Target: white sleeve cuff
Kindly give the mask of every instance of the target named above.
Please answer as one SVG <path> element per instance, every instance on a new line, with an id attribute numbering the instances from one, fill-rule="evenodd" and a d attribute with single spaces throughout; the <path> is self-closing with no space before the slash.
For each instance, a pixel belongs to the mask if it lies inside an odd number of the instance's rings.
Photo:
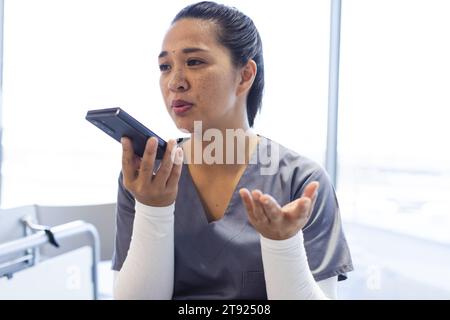
<path id="1" fill-rule="evenodd" d="M 262 235 L 260 235 L 261 243 L 261 245 L 268 249 L 269 250 L 277 251 L 281 251 L 292 250 L 300 246 L 300 245 L 303 246 L 303 233 L 304 232 L 300 231 L 299 232 L 290 238 L 282 240 L 275 240 L 267 238 Z"/>
<path id="2" fill-rule="evenodd" d="M 157 217 L 161 217 L 172 216 L 174 212 L 175 206 L 175 202 L 168 206 L 162 207 L 161 207 L 150 206 L 143 204 L 136 200 L 135 207 L 136 213 L 140 213 L 148 216 Z"/>
<path id="3" fill-rule="evenodd" d="M 266 284 L 267 296 L 269 300 L 314 299 L 326 299 L 326 297 L 314 279 L 308 265 L 306 253 L 303 242 L 303 232 L 299 231 L 297 234 L 290 238 L 283 240 L 274 240 L 266 238 L 261 235 L 260 237 L 263 265 Z"/>

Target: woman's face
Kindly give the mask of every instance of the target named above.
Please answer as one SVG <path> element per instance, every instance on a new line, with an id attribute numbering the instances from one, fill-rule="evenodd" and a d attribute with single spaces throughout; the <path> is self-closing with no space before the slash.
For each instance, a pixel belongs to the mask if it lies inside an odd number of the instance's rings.
<path id="1" fill-rule="evenodd" d="M 246 107 L 244 98 L 238 89 L 240 80 L 239 69 L 233 66 L 229 51 L 216 40 L 216 26 L 213 22 L 197 19 L 181 19 L 173 24 L 167 33 L 163 41 L 161 54 L 159 56 L 159 63 L 161 71 L 160 82 L 160 87 L 168 112 L 179 129 L 184 129 L 192 133 L 194 129 L 194 121 L 202 121 L 202 129 L 215 128 L 220 129 L 240 127 L 247 121 L 242 109 Z"/>

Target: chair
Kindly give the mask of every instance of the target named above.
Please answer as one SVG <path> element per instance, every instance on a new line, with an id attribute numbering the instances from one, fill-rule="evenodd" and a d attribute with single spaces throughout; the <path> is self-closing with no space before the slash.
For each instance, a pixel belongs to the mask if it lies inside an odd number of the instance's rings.
<path id="1" fill-rule="evenodd" d="M 111 260 L 114 248 L 115 226 L 115 203 L 109 203 L 107 204 L 71 206 L 36 206 L 36 212 L 38 221 L 43 225 L 54 226 L 70 222 L 76 220 L 81 220 L 91 224 L 97 229 L 100 239 L 100 260 L 103 261 Z M 56 248 L 47 243 L 44 247 L 41 252 L 49 257 L 69 251 L 76 247 L 80 247 L 81 243 L 87 241 L 82 236 L 78 236 L 80 237 L 61 240 L 61 248 Z"/>
<path id="2" fill-rule="evenodd" d="M 54 226 L 74 220 L 82 220 L 95 226 L 99 234 L 100 240 L 100 262 L 98 266 L 98 299 L 112 299 L 113 273 L 111 269 L 111 260 L 114 248 L 115 230 L 115 219 L 116 203 L 108 203 L 106 204 L 75 206 L 36 206 L 38 219 L 45 225 Z M 79 236 L 61 240 L 61 248 L 56 248 L 48 244 L 43 247 L 41 253 L 48 257 L 68 251 L 79 246 L 87 241 L 86 235 L 79 235 Z"/>
<path id="3" fill-rule="evenodd" d="M 98 299 L 98 264 L 100 260 L 110 260 L 112 255 L 114 240 L 114 220 L 115 204 L 104 204 L 102 205 L 54 207 L 34 205 L 0 210 L 0 298 L 20 298 L 25 296 L 38 299 L 39 295 L 34 295 L 26 288 L 35 285 L 36 290 L 53 294 L 48 287 L 59 282 L 54 279 L 56 275 L 60 275 L 59 287 L 54 289 L 55 299 L 65 298 Z M 73 290 L 78 282 L 79 289 L 81 280 L 92 283 L 92 290 L 88 297 L 85 290 Z M 45 287 L 36 284 L 40 278 L 46 278 Z M 84 274 L 90 275 L 91 279 L 87 278 Z"/>
<path id="4" fill-rule="evenodd" d="M 25 206 L 22 207 L 4 210 L 0 210 L 0 248 L 5 248 L 2 244 L 11 241 L 22 239 L 30 234 L 30 232 L 21 221 L 23 217 L 29 217 L 32 219 L 36 220 L 36 211 L 34 206 Z M 33 247 L 31 247 L 24 250 L 8 250 L 4 249 L 0 251 L 0 276 L 5 276 L 9 278 L 16 272 L 29 267 L 35 263 L 36 251 Z"/>

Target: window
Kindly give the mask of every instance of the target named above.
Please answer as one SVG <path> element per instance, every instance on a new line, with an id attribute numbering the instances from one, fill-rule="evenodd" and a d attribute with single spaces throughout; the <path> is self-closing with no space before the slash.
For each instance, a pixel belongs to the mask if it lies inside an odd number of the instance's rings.
<path id="1" fill-rule="evenodd" d="M 120 146 L 86 121 L 84 117 L 88 109 L 118 106 L 122 107 L 164 138 L 181 136 L 166 113 L 159 91 L 157 59 L 162 38 L 172 19 L 179 10 L 192 1 L 168 1 L 160 3 L 144 0 L 97 1 L 19 0 L 5 2 L 4 33 L 3 159 L 2 170 L 2 208 L 34 203 L 49 205 L 69 205 L 115 201 L 121 154 Z M 265 49 L 266 93 L 262 112 L 255 125 L 257 131 L 319 162 L 323 161 L 325 150 L 328 73 L 329 13 L 329 1 L 278 1 L 275 7 L 272 2 L 255 1 L 227 1 L 252 17 L 260 31 Z"/>
<path id="2" fill-rule="evenodd" d="M 447 140 L 450 135 L 450 129 L 446 122 L 449 114 L 450 62 L 450 44 L 448 40 L 450 2 L 443 0 L 420 0 L 374 1 L 343 1 L 342 11 L 338 154 L 339 169 L 337 191 L 356 270 L 341 287 L 348 290 L 340 298 L 373 299 L 448 299 L 450 292 L 448 269 L 450 234 L 450 203 L 448 199 L 450 188 L 450 153 Z"/>
<path id="3" fill-rule="evenodd" d="M 450 3 L 446 1 L 406 1 L 352 1 L 344 4 L 342 12 L 341 48 L 339 163 L 338 187 L 342 210 L 346 217 L 354 221 L 442 242 L 450 243 L 450 203 L 447 198 L 450 191 L 450 151 L 447 140 L 450 135 L 448 123 L 450 101 L 448 90 L 450 86 L 450 44 L 448 39 Z"/>

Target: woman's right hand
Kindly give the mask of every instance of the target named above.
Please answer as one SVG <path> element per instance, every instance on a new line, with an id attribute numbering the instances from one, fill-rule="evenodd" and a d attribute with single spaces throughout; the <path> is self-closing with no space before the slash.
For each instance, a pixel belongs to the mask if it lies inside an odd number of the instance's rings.
<path id="1" fill-rule="evenodd" d="M 153 137 L 147 140 L 146 147 L 142 159 L 134 154 L 133 146 L 129 138 L 123 137 L 121 140 L 123 150 L 122 161 L 123 182 L 126 189 L 132 193 L 136 200 L 145 205 L 159 207 L 171 205 L 176 199 L 178 188 L 178 182 L 180 177 L 183 160 L 183 150 L 177 146 L 175 140 L 168 140 L 167 147 L 158 171 L 154 174 L 154 169 L 158 140 Z"/>

